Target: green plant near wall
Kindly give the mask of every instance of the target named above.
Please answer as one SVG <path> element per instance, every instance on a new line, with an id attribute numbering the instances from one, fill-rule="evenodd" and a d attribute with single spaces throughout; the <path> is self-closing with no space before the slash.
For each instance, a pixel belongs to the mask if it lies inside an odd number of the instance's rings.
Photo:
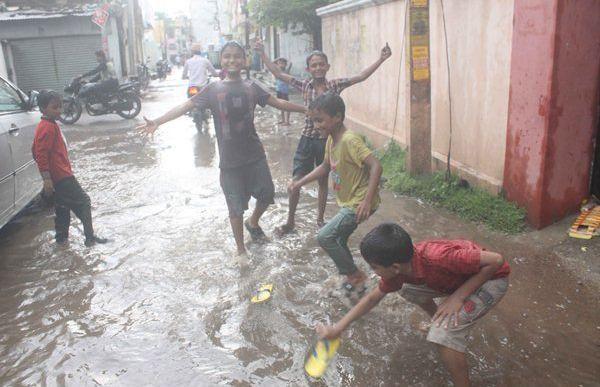
<path id="1" fill-rule="evenodd" d="M 247 2 L 250 16 L 255 22 L 262 26 L 273 26 L 283 28 L 298 28 L 297 34 L 305 33 L 310 34 L 313 38 L 313 47 L 317 49 L 321 49 L 321 20 L 316 13 L 317 8 L 333 3 L 339 0 L 251 0 Z"/>
<path id="2" fill-rule="evenodd" d="M 397 193 L 420 198 L 434 204 L 439 205 L 457 214 L 465 219 L 482 223 L 486 225 L 491 229 L 511 234 L 522 232 L 525 228 L 525 210 L 499 196 L 493 195 L 479 188 L 472 188 L 467 185 L 459 178 L 453 175 L 448 180 L 443 172 L 437 172 L 427 176 L 413 177 L 406 170 L 406 153 L 396 142 L 392 142 L 378 154 L 382 164 L 386 180 L 386 187 Z"/>

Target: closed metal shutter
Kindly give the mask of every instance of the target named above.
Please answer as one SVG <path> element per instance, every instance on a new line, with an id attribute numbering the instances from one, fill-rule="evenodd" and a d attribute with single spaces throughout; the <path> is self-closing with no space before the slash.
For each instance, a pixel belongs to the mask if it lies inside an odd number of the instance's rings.
<path id="1" fill-rule="evenodd" d="M 34 90 L 51 89 L 61 92 L 70 80 L 74 77 L 90 70 L 97 66 L 94 52 L 102 48 L 101 35 L 92 35 L 72 36 L 14 40 L 10 42 L 13 54 L 18 86 L 25 91 Z"/>

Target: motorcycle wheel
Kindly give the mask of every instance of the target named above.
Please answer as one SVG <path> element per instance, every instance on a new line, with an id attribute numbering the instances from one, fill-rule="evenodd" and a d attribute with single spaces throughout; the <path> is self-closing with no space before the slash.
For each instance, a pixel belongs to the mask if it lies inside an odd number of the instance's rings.
<path id="1" fill-rule="evenodd" d="M 79 120 L 81 116 L 83 108 L 79 102 L 73 99 L 64 99 L 63 102 L 63 108 L 62 112 L 59 117 L 59 121 L 65 124 L 72 124 Z"/>
<path id="2" fill-rule="evenodd" d="M 132 108 L 127 110 L 118 110 L 116 113 L 120 116 L 126 119 L 131 119 L 136 117 L 140 113 L 141 109 L 141 100 L 137 95 L 127 94 L 118 98 L 122 98 L 126 99 L 126 101 L 131 103 Z"/>

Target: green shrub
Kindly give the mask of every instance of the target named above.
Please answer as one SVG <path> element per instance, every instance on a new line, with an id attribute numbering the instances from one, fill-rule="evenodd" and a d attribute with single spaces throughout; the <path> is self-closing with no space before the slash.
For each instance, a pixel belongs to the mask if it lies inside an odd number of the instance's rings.
<path id="1" fill-rule="evenodd" d="M 433 204 L 439 205 L 457 214 L 461 217 L 468 220 L 483 223 L 491 229 L 513 234 L 523 231 L 525 227 L 525 211 L 521 208 L 499 196 L 495 196 L 479 188 L 465 187 L 460 178 L 454 175 L 447 180 L 443 172 L 436 172 L 426 176 L 412 177 L 406 170 L 406 153 L 396 142 L 390 142 L 386 149 L 378 153 L 383 167 L 383 174 L 386 179 L 386 187 L 397 193 L 420 198 Z"/>

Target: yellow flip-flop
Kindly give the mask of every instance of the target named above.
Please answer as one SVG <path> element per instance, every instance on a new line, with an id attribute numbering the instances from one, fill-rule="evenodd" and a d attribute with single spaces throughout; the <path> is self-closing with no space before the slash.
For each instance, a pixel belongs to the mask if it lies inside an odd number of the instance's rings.
<path id="1" fill-rule="evenodd" d="M 340 344 L 340 339 L 338 338 L 331 340 L 323 339 L 319 340 L 308 354 L 305 364 L 305 372 L 310 376 L 314 378 L 319 378 L 323 376 L 329 364 L 336 354 Z"/>
<path id="2" fill-rule="evenodd" d="M 267 301 L 271 296 L 273 289 L 273 284 L 262 284 L 251 299 L 252 304 L 253 303 L 261 303 Z"/>

